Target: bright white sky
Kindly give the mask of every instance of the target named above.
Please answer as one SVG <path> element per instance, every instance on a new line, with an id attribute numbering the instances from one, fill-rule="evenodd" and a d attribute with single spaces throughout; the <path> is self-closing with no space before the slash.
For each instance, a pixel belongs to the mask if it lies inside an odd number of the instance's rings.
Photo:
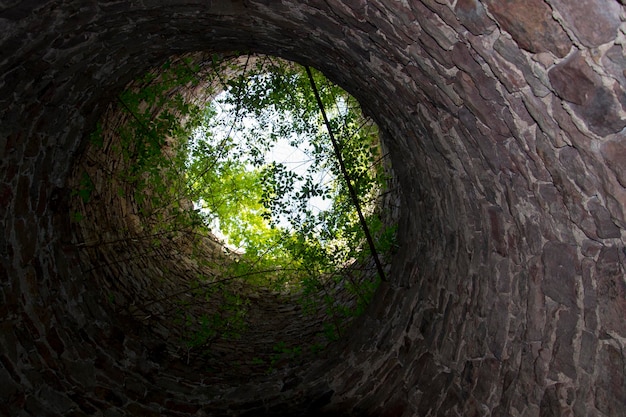
<path id="1" fill-rule="evenodd" d="M 271 163 L 271 162 L 282 163 L 289 169 L 300 176 L 305 176 L 308 170 L 311 169 L 312 163 L 311 159 L 306 153 L 306 149 L 301 149 L 291 146 L 289 138 L 284 138 L 280 137 L 276 142 L 274 146 L 265 155 L 266 162 Z M 234 129 L 230 132 L 230 125 L 232 122 L 227 106 L 223 104 L 226 97 L 227 92 L 225 91 L 215 97 L 213 102 L 217 112 L 216 119 L 222 121 L 218 124 L 225 128 L 212 131 L 216 141 L 219 141 L 230 133 L 236 140 L 240 134 Z M 309 200 L 309 206 L 313 213 L 317 213 L 331 208 L 332 200 L 328 199 L 325 200 L 320 197 L 314 197 Z M 326 183 L 334 180 L 334 176 L 326 170 L 322 170 L 318 167 L 313 167 L 314 173 L 312 176 L 313 180 L 319 183 Z M 240 123 L 245 129 L 249 129 L 258 124 L 257 119 L 246 117 Z M 219 231 L 219 224 L 212 224 L 213 230 L 219 238 L 227 240 Z M 284 227 L 289 227 L 289 223 L 284 217 L 279 219 L 278 224 Z M 289 115 L 282 114 L 276 114 L 276 117 L 289 117 Z M 295 183 L 296 188 L 299 188 L 302 184 Z M 309 143 L 305 139 L 304 143 Z"/>

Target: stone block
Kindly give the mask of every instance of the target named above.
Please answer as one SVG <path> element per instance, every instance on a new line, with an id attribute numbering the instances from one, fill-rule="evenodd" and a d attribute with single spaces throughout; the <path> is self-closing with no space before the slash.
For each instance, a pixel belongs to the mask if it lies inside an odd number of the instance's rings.
<path id="1" fill-rule="evenodd" d="M 76 406 L 74 402 L 69 398 L 65 392 L 60 392 L 50 388 L 48 385 L 43 385 L 42 387 L 38 387 L 39 391 L 39 397 L 43 401 L 47 408 L 52 410 L 60 415 L 67 415 Z"/>
<path id="2" fill-rule="evenodd" d="M 601 205 L 597 197 L 593 197 L 588 201 L 587 207 L 593 218 L 595 223 L 598 237 L 603 239 L 610 238 L 617 238 L 621 237 L 621 231 L 612 220 L 609 212 L 605 207 Z"/>
<path id="3" fill-rule="evenodd" d="M 584 330 L 581 335 L 581 343 L 579 355 L 579 359 L 578 359 L 580 367 L 588 373 L 593 374 L 596 356 L 596 351 L 598 344 L 597 340 L 593 334 Z"/>
<path id="4" fill-rule="evenodd" d="M 134 415 L 146 417 L 161 417 L 162 415 L 158 407 L 152 407 L 141 405 L 140 403 L 136 403 L 132 402 L 125 406 L 125 410 L 131 415 Z"/>
<path id="5" fill-rule="evenodd" d="M 13 209 L 18 216 L 24 215 L 30 208 L 30 193 L 31 179 L 27 176 L 23 175 L 19 177 L 17 188 L 14 190 L 15 196 L 14 202 L 15 201 Z"/>
<path id="6" fill-rule="evenodd" d="M 19 219 L 15 223 L 16 238 L 20 253 L 20 260 L 22 265 L 26 266 L 31 263 L 37 250 L 37 238 L 36 233 L 31 226 L 34 218 L 33 214 L 26 212 L 24 218 Z"/>
<path id="7" fill-rule="evenodd" d="M 613 172 L 616 175 L 617 179 L 622 187 L 626 188 L 626 137 L 621 135 L 615 137 L 610 140 L 603 142 L 600 146 L 601 153 L 608 166 Z"/>
<path id="8" fill-rule="evenodd" d="M 626 317 L 626 280 L 623 272 L 624 258 L 625 256 L 618 247 L 604 247 L 601 251 L 596 262 L 596 267 L 595 274 L 597 285 L 597 294 L 599 299 L 602 300 L 599 304 L 599 310 L 600 326 L 606 331 L 613 331 L 621 337 L 626 337 L 626 322 L 623 317 Z"/>
<path id="9" fill-rule="evenodd" d="M 511 324 L 510 309 L 511 301 L 509 295 L 496 295 L 493 303 L 488 321 L 487 340 L 487 344 L 490 354 L 499 360 L 507 359 L 508 354 L 506 350 L 509 328 Z"/>
<path id="10" fill-rule="evenodd" d="M 495 22 L 489 18 L 481 2 L 477 0 L 460 0 L 456 2 L 455 9 L 456 16 L 460 21 L 472 34 L 476 35 L 489 34 L 496 28 Z"/>
<path id="11" fill-rule="evenodd" d="M 422 0 L 419 2 L 414 2 L 411 4 L 418 5 L 416 9 L 421 10 L 420 3 L 421 3 L 438 16 L 439 20 L 447 25 L 453 32 L 458 33 L 462 32 L 462 27 L 459 22 L 453 10 L 451 5 L 445 0 L 444 1 L 438 0 Z"/>
<path id="12" fill-rule="evenodd" d="M 120 407 L 125 405 L 126 401 L 124 396 L 121 392 L 102 386 L 97 386 L 91 391 L 93 396 L 96 399 L 113 406 L 117 406 Z"/>
<path id="13" fill-rule="evenodd" d="M 624 369 L 626 366 L 623 355 L 618 349 L 611 345 L 604 345 L 599 352 L 594 393 L 595 407 L 607 416 L 616 416 L 622 414 L 623 407 L 626 402 L 626 380 L 624 376 Z"/>
<path id="14" fill-rule="evenodd" d="M 581 254 L 588 257 L 595 258 L 598 254 L 603 246 L 602 244 L 596 241 L 592 240 L 584 240 L 581 246 Z"/>
<path id="15" fill-rule="evenodd" d="M 552 16 L 552 12 L 549 6 L 542 0 L 486 0 L 487 8 L 495 17 L 503 29 L 508 32 L 521 48 L 534 53 L 544 52 L 548 51 L 559 57 L 563 57 L 570 51 L 571 43 L 565 31 Z"/>
<path id="16" fill-rule="evenodd" d="M 523 74 L 523 80 L 513 80 L 518 75 L 514 73 L 509 74 L 505 72 L 511 80 L 511 83 L 519 83 L 523 86 L 528 85 L 530 86 L 534 95 L 538 97 L 544 97 L 550 92 L 545 84 L 543 79 L 538 77 L 533 70 L 532 65 L 526 56 L 522 53 L 517 45 L 509 38 L 505 36 L 501 36 L 493 43 L 493 49 L 505 60 Z"/>
<path id="17" fill-rule="evenodd" d="M 507 136 L 510 132 L 501 115 L 503 108 L 493 101 L 482 97 L 481 93 L 470 74 L 459 70 L 456 77 L 454 87 L 459 96 L 464 99 L 466 105 L 473 115 L 473 119 L 477 119 L 481 121 L 483 125 L 494 131 L 496 135 Z M 490 140 L 488 139 L 479 143 L 487 145 Z M 488 161 L 493 163 L 494 158 L 487 157 Z M 478 136 L 485 136 L 481 134 Z"/>
<path id="18" fill-rule="evenodd" d="M 553 87 L 559 96 L 565 100 L 578 105 L 583 105 L 588 103 L 594 93 L 600 86 L 601 82 L 599 77 L 586 62 L 584 58 L 580 53 L 576 52 L 566 60 L 558 64 L 549 71 L 549 77 Z"/>
<path id="19" fill-rule="evenodd" d="M 476 378 L 476 383 L 474 388 L 472 394 L 477 400 L 487 404 L 492 393 L 492 389 L 488 382 L 488 378 L 492 377 L 496 375 L 500 375 L 502 364 L 500 360 L 490 358 L 486 358 L 477 363 L 478 370 Z"/>
<path id="20" fill-rule="evenodd" d="M 442 372 L 432 379 L 426 387 L 425 385 L 418 407 L 418 415 L 427 415 L 437 409 L 437 405 L 444 399 L 452 379 L 452 374 Z"/>
<path id="21" fill-rule="evenodd" d="M 565 243 L 551 241 L 544 245 L 542 257 L 543 269 L 543 274 L 542 287 L 544 294 L 553 300 L 570 308 L 575 308 L 577 304 L 577 277 L 580 264 L 577 258 L 576 247 Z"/>
<path id="22" fill-rule="evenodd" d="M 419 56 L 423 55 L 430 56 L 445 68 L 452 68 L 453 66 L 451 54 L 447 53 L 436 41 L 432 36 L 425 32 L 418 39 L 419 43 L 409 46 L 410 50 L 414 52 L 414 56 Z"/>
<path id="23" fill-rule="evenodd" d="M 549 378 L 558 381 L 560 373 L 574 380 L 577 378 L 577 366 L 575 360 L 575 339 L 580 319 L 578 309 L 569 309 L 567 310 L 562 310 L 559 314 L 555 333 L 556 336 L 553 347 L 552 358 L 550 365 Z"/>
<path id="24" fill-rule="evenodd" d="M 27 415 L 55 415 L 50 413 L 50 407 L 46 407 L 42 402 L 43 400 L 31 394 L 26 396 L 24 400 L 22 406 L 23 404 L 22 411 Z"/>
<path id="25" fill-rule="evenodd" d="M 592 195 L 595 189 L 595 185 L 598 183 L 598 179 L 594 172 L 586 167 L 579 152 L 575 147 L 567 146 L 560 149 L 558 155 L 559 161 L 564 168 L 567 177 L 571 178 L 580 189 L 588 195 Z M 575 194 L 575 190 L 570 190 L 571 194 Z"/>
<path id="26" fill-rule="evenodd" d="M 540 404 L 539 415 L 543 417 L 557 417 L 565 415 L 571 415 L 571 408 L 569 411 L 568 406 L 572 401 L 570 397 L 571 390 L 565 384 L 557 383 L 546 387 L 543 393 Z"/>
<path id="27" fill-rule="evenodd" d="M 554 142 L 560 132 L 560 128 L 553 118 L 549 116 L 547 105 L 532 94 L 530 95 L 523 95 L 522 99 L 527 110 L 537 125 L 538 129 L 536 134 L 537 138 L 536 141 L 545 140 L 545 141 L 549 140 Z"/>
<path id="28" fill-rule="evenodd" d="M 601 62 L 605 71 L 621 83 L 621 85 L 626 85 L 626 53 L 623 46 L 616 44 L 609 48 L 601 58 Z"/>
<path id="29" fill-rule="evenodd" d="M 620 12 L 622 8 L 615 0 L 579 0 L 575 1 L 561 0 L 552 0 L 551 3 L 554 9 L 560 13 L 568 27 L 573 31 L 576 36 L 585 46 L 593 48 L 612 41 L 616 37 L 618 28 L 620 24 Z"/>
<path id="30" fill-rule="evenodd" d="M 490 240 L 495 250 L 500 256 L 508 256 L 508 250 L 507 233 L 505 227 L 505 222 L 503 216 L 503 210 L 497 206 L 491 206 L 486 209 Z"/>
<path id="31" fill-rule="evenodd" d="M 621 106 L 615 98 L 613 92 L 604 86 L 600 77 L 586 62 L 581 53 L 577 52 L 551 69 L 548 74 L 553 87 L 558 96 L 572 104 L 575 111 L 585 122 L 591 131 L 600 135 L 606 135 L 617 132 L 626 126 L 626 120 L 621 115 Z"/>
<path id="32" fill-rule="evenodd" d="M 546 324 L 545 301 L 545 297 L 542 290 L 542 282 L 544 278 L 542 269 L 538 258 L 534 258 L 528 262 L 529 268 L 529 275 L 527 296 L 528 332 L 528 339 L 534 341 L 540 340 L 543 336 L 544 330 Z"/>

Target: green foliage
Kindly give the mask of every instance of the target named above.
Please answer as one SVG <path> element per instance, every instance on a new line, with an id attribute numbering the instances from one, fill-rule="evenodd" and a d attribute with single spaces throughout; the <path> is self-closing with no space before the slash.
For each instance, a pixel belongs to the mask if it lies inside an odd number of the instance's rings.
<path id="1" fill-rule="evenodd" d="M 90 200 L 93 192 L 95 188 L 95 186 L 92 181 L 90 176 L 85 172 L 84 172 L 81 177 L 78 188 L 72 191 L 72 194 L 79 197 L 84 203 L 88 203 Z"/>
<path id="2" fill-rule="evenodd" d="M 252 364 L 255 365 L 263 365 L 265 364 L 265 360 L 262 359 L 257 357 L 254 357 L 252 360 Z"/>
<path id="3" fill-rule="evenodd" d="M 179 324 L 183 325 L 186 330 L 182 340 L 188 348 L 197 348 L 208 349 L 213 342 L 219 338 L 238 339 L 247 327 L 245 319 L 250 301 L 239 294 L 231 290 L 223 283 L 207 283 L 206 279 L 201 277 L 198 281 L 192 283 L 189 293 L 193 296 L 190 300 L 180 303 L 177 311 Z"/>
<path id="4" fill-rule="evenodd" d="M 303 350 L 302 346 L 298 346 L 288 347 L 286 343 L 282 341 L 280 341 L 273 346 L 273 353 L 271 357 L 270 363 L 270 367 L 269 371 L 273 370 L 274 366 L 280 361 L 285 360 L 292 360 L 297 358 L 302 355 Z"/>
<path id="5" fill-rule="evenodd" d="M 196 195 L 211 222 L 218 218 L 221 232 L 226 234 L 228 243 L 242 250 L 244 260 L 259 265 L 259 256 L 300 270 L 300 275 L 291 273 L 290 284 L 301 284 L 312 276 L 320 277 L 357 258 L 363 244 L 363 232 L 331 146 L 329 137 L 321 122 L 321 115 L 303 68 L 284 61 L 259 62 L 257 67 L 230 81 L 217 105 L 225 109 L 225 115 L 218 119 L 216 110 L 209 112 L 213 117 L 207 129 L 197 136 L 189 169 Z M 315 72 L 315 77 L 334 129 L 339 138 L 350 177 L 366 207 L 384 184 L 384 169 L 380 161 L 375 124 L 363 117 L 355 99 L 325 79 L 321 73 Z M 296 173 L 284 164 L 269 160 L 266 156 L 280 138 L 303 151 L 312 162 L 305 173 Z M 316 197 L 332 201 L 329 209 L 318 211 L 312 209 L 311 200 Z M 323 182 L 318 180 L 320 173 L 331 179 Z M 214 131 L 228 132 L 227 136 L 217 136 Z M 215 195 L 228 197 L 216 200 Z M 203 157 L 197 153 L 206 153 L 209 157 Z"/>
<path id="6" fill-rule="evenodd" d="M 308 311 L 325 310 L 329 319 L 323 331 L 329 341 L 339 338 L 348 319 L 363 312 L 380 281 L 365 265 L 370 252 L 364 248 L 364 233 L 325 127 L 309 81 L 303 68 L 287 61 L 267 58 L 258 60 L 239 76 L 227 81 L 224 93 L 207 105 L 192 102 L 181 93 L 187 88 L 199 86 L 198 67 L 188 60 L 164 64 L 160 71 L 147 74 L 118 96 L 119 106 L 126 115 L 125 123 L 118 129 L 119 147 L 125 166 L 119 179 L 135 188 L 134 198 L 147 230 L 158 236 L 164 231 L 190 230 L 201 235 L 223 236 L 231 260 L 224 265 L 212 265 L 226 281 L 239 277 L 249 284 L 301 294 L 301 303 Z M 358 102 L 339 87 L 329 82 L 320 72 L 314 71 L 313 76 L 335 135 L 338 139 L 349 177 L 367 214 L 366 223 L 378 242 L 376 250 L 383 254 L 393 250 L 395 230 L 384 225 L 377 210 L 376 200 L 386 184 L 385 169 L 380 151 L 376 124 L 362 115 Z M 209 312 L 193 313 L 193 303 L 179 305 L 180 322 L 187 328 L 186 343 L 189 348 L 208 348 L 216 338 L 236 338 L 246 329 L 245 318 L 249 301 L 224 286 L 200 280 L 189 289 L 198 303 L 220 300 Z M 273 160 L 268 155 L 280 140 L 306 154 L 309 166 L 296 173 L 287 163 Z M 87 175 L 76 193 L 86 202 L 94 188 Z M 277 345 L 274 358 L 298 355 L 303 350 Z M 354 296 L 355 303 L 340 303 L 337 298 L 343 286 Z M 95 147 L 102 147 L 102 128 L 101 124 L 90 138 Z M 342 286 L 339 281 L 349 274 L 352 279 Z M 321 201 L 328 203 L 325 209 L 314 208 Z M 203 264 L 202 253 L 197 253 L 198 263 Z"/>
<path id="7" fill-rule="evenodd" d="M 98 122 L 96 126 L 96 129 L 90 134 L 89 139 L 91 144 L 99 148 L 102 148 L 103 144 L 103 127 L 102 123 Z"/>
<path id="8" fill-rule="evenodd" d="M 81 222 L 84 218 L 85 217 L 83 213 L 79 212 L 73 212 L 71 216 L 71 221 L 75 223 L 77 223 Z"/>

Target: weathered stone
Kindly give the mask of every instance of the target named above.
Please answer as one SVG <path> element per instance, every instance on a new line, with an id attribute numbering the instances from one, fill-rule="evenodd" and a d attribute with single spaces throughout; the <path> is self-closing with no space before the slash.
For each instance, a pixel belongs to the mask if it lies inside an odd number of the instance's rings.
<path id="1" fill-rule="evenodd" d="M 458 71 L 455 86 L 455 90 L 460 96 L 466 100 L 473 115 L 481 121 L 487 127 L 500 135 L 506 135 L 510 132 L 499 114 L 502 110 L 494 101 L 483 98 L 474 81 L 466 72 Z"/>
<path id="2" fill-rule="evenodd" d="M 603 86 L 600 78 L 586 62 L 582 55 L 578 52 L 553 68 L 549 72 L 550 80 L 557 94 L 565 100 L 575 104 L 574 109 L 585 121 L 591 130 L 600 135 L 605 135 L 619 131 L 626 126 L 626 120 L 620 115 L 621 107 L 607 88 Z"/>
<path id="3" fill-rule="evenodd" d="M 595 362 L 596 350 L 598 342 L 592 333 L 583 330 L 581 338 L 581 345 L 579 357 L 579 361 L 580 365 L 587 373 L 592 374 Z"/>
<path id="4" fill-rule="evenodd" d="M 481 401 L 486 401 L 490 394 L 490 388 L 487 382 L 489 375 L 499 375 L 502 363 L 499 360 L 487 358 L 488 359 L 481 360 L 478 365 L 480 367 L 477 373 L 475 389 L 472 393 L 475 397 Z"/>
<path id="5" fill-rule="evenodd" d="M 412 6 L 416 12 L 415 15 L 423 30 L 429 34 L 439 45 L 443 50 L 451 50 L 453 46 L 457 43 L 457 36 L 454 30 L 443 22 L 440 16 L 432 12 L 420 2 L 415 2 Z"/>
<path id="6" fill-rule="evenodd" d="M 556 338 L 554 344 L 552 360 L 550 367 L 550 377 L 554 379 L 558 378 L 559 372 L 573 379 L 577 377 L 576 363 L 574 357 L 575 353 L 574 346 L 578 324 L 579 316 L 576 310 L 571 309 L 561 311 L 558 319 L 556 331 Z"/>
<path id="7" fill-rule="evenodd" d="M 542 291 L 542 283 L 544 279 L 543 270 L 538 259 L 533 259 L 529 264 L 528 291 L 528 334 L 529 340 L 541 340 L 546 322 L 545 302 L 546 303 L 545 297 Z"/>
<path id="8" fill-rule="evenodd" d="M 50 328 L 46 336 L 46 339 L 52 349 L 56 352 L 58 356 L 62 355 L 65 348 L 63 343 L 57 332 L 54 328 Z"/>
<path id="9" fill-rule="evenodd" d="M 438 0 L 422 0 L 421 3 L 422 3 L 435 14 L 439 17 L 439 19 L 451 28 L 454 32 L 459 33 L 463 31 L 463 29 L 458 20 L 450 4 L 445 0 L 444 1 Z M 415 3 L 410 4 L 417 4 L 417 2 L 413 2 Z"/>
<path id="10" fill-rule="evenodd" d="M 606 415 L 620 415 L 623 406 L 626 402 L 626 389 L 625 391 L 626 381 L 623 371 L 625 365 L 623 356 L 618 349 L 611 345 L 604 345 L 601 350 L 598 356 L 598 360 L 601 371 L 597 373 L 597 378 L 595 386 L 594 404 L 596 408 Z"/>
<path id="11" fill-rule="evenodd" d="M 618 80 L 622 85 L 626 84 L 626 54 L 623 47 L 620 45 L 614 45 L 607 50 L 601 61 L 603 66 L 610 75 Z"/>
<path id="12" fill-rule="evenodd" d="M 544 245 L 542 259 L 544 272 L 542 286 L 544 294 L 559 303 L 571 308 L 576 307 L 577 293 L 576 275 L 579 263 L 577 259 L 576 250 L 574 246 L 558 242 L 549 242 Z"/>
<path id="13" fill-rule="evenodd" d="M 584 192 L 589 195 L 593 193 L 594 186 L 597 182 L 597 178 L 585 167 L 580 154 L 577 149 L 571 146 L 567 146 L 562 148 L 561 148 L 558 155 L 560 163 L 565 167 L 567 167 L 567 176 L 573 179 L 574 183 Z"/>
<path id="14" fill-rule="evenodd" d="M 572 119 L 571 113 L 569 112 L 570 106 L 556 95 L 552 95 L 550 105 L 553 120 L 557 122 L 559 127 L 561 130 L 555 132 L 555 136 L 549 137 L 554 147 L 559 148 L 566 146 L 573 146 L 579 149 L 588 149 L 592 140 L 588 135 L 581 133 L 581 127 L 576 124 Z"/>
<path id="15" fill-rule="evenodd" d="M 0 381 L 0 398 L 8 397 L 7 415 L 176 415 L 344 415 L 624 415 L 624 328 L 623 231 L 626 226 L 626 181 L 622 115 L 626 107 L 623 40 L 619 27 L 624 2 L 544 0 L 521 1 L 264 0 L 208 2 L 200 0 L 65 2 L 8 0 L 0 8 L 0 207 Z M 134 193 L 109 175 L 120 163 L 109 145 L 89 153 L 88 137 L 107 108 L 113 109 L 127 83 L 168 59 L 188 56 L 207 66 L 234 49 L 276 55 L 317 67 L 352 93 L 378 124 L 398 181 L 392 185 L 402 196 L 389 205 L 400 214 L 398 248 L 386 283 L 380 286 L 370 307 L 336 343 L 326 343 L 320 323 L 303 315 L 303 309 L 268 291 L 250 298 L 249 332 L 238 339 L 216 340 L 204 355 L 182 343 L 181 318 L 166 314 L 183 306 L 171 294 L 186 294 L 199 267 L 186 240 L 168 237 L 156 248 L 145 241 L 133 199 L 118 195 Z M 86 205 L 72 199 L 80 167 L 91 169 L 98 194 Z M 282 353 L 270 367 L 278 339 L 304 351 L 296 359 Z M 107 132 L 119 130 L 120 117 Z M 563 61 L 574 43 L 578 50 Z"/>
<path id="16" fill-rule="evenodd" d="M 617 247 L 605 247 L 600 251 L 596 265 L 597 294 L 603 301 L 599 303 L 600 317 L 600 325 L 606 329 L 610 329 L 622 337 L 626 336 L 626 323 L 622 318 L 626 312 L 626 282 L 624 279 L 622 259 L 619 258 L 624 256 Z"/>
<path id="17" fill-rule="evenodd" d="M 597 229 L 598 238 L 619 238 L 621 234 L 620 230 L 611 219 L 610 213 L 605 207 L 601 205 L 597 198 L 594 197 L 589 201 L 587 206 L 594 219 Z"/>
<path id="18" fill-rule="evenodd" d="M 498 360 L 506 359 L 506 353 L 505 348 L 507 341 L 508 326 L 510 326 L 509 319 L 509 297 L 506 295 L 498 295 L 494 301 L 491 308 L 487 334 L 488 338 L 488 342 L 487 342 L 490 353 Z"/>
<path id="19" fill-rule="evenodd" d="M 598 1 L 586 0 L 571 1 L 565 0 L 552 0 L 551 4 L 563 17 L 571 29 L 582 43 L 586 46 L 591 47 L 596 47 L 611 41 L 615 38 L 617 30 L 621 22 L 619 17 L 621 8 L 615 0 L 602 0 Z"/>
<path id="20" fill-rule="evenodd" d="M 189 403 L 172 400 L 167 400 L 165 403 L 165 407 L 169 410 L 173 411 L 178 413 L 191 415 L 196 414 L 201 407 L 200 405 L 190 404 Z"/>
<path id="21" fill-rule="evenodd" d="M 17 188 L 15 192 L 15 200 L 14 209 L 16 214 L 21 216 L 28 212 L 30 208 L 30 195 L 29 191 L 31 184 L 29 178 L 25 176 L 21 176 L 18 183 Z"/>
<path id="22" fill-rule="evenodd" d="M 496 27 L 495 23 L 488 17 L 482 4 L 477 0 L 460 0 L 456 2 L 455 9 L 456 15 L 463 25 L 474 35 L 479 35 L 491 33 Z"/>
<path id="23" fill-rule="evenodd" d="M 609 168 L 613 171 L 622 187 L 626 188 L 626 137 L 621 136 L 612 140 L 602 143 L 600 150 Z"/>
<path id="24" fill-rule="evenodd" d="M 595 268 L 595 262 L 588 258 L 584 258 L 581 263 L 583 291 L 584 290 L 583 301 L 585 328 L 592 332 L 594 332 L 598 327 L 598 320 L 597 309 L 598 299 L 595 280 L 594 282 Z"/>
<path id="25" fill-rule="evenodd" d="M 157 407 L 158 406 L 147 407 L 137 403 L 131 403 L 125 406 L 126 410 L 132 415 L 139 415 L 149 417 L 157 417 L 161 416 L 161 413 Z"/>
<path id="26" fill-rule="evenodd" d="M 414 51 L 416 56 L 420 54 L 426 53 L 434 59 L 441 65 L 448 69 L 453 67 L 454 65 L 451 61 L 449 54 L 445 54 L 443 49 L 439 45 L 428 33 L 425 33 L 420 36 L 419 41 L 420 48 L 415 45 L 409 46 L 410 50 Z"/>
<path id="27" fill-rule="evenodd" d="M 497 253 L 503 256 L 507 256 L 508 252 L 506 238 L 506 231 L 504 228 L 504 220 L 502 217 L 502 209 L 498 207 L 489 207 L 487 210 L 487 216 L 489 221 L 490 231 L 490 239 Z"/>
<path id="28" fill-rule="evenodd" d="M 557 65 L 549 71 L 549 77 L 553 87 L 560 97 L 574 104 L 583 105 L 587 104 L 591 99 L 597 89 L 601 87 L 601 82 L 599 77 L 586 62 L 583 56 L 577 52 L 561 63 Z"/>
<path id="29" fill-rule="evenodd" d="M 548 113 L 546 104 L 533 95 L 528 96 L 523 96 L 524 103 L 529 113 L 537 124 L 538 131 L 536 135 L 543 140 L 548 138 L 554 142 L 559 133 L 559 127 L 557 123 Z"/>
<path id="30" fill-rule="evenodd" d="M 575 107 L 577 111 L 586 121 L 591 131 L 602 136 L 621 131 L 626 125 L 626 119 L 621 114 L 623 105 L 617 102 L 614 95 L 606 88 L 598 88 L 594 93 L 589 102 L 579 109 Z M 618 90 L 618 97 L 623 97 L 624 92 L 616 84 L 615 86 Z"/>
<path id="31" fill-rule="evenodd" d="M 607 189 L 609 193 L 606 197 L 606 207 L 609 211 L 613 219 L 623 231 L 626 227 L 626 190 L 620 185 L 610 182 L 607 184 Z"/>
<path id="32" fill-rule="evenodd" d="M 495 0 L 487 0 L 488 9 L 496 18 L 500 24 L 522 48 L 535 53 L 549 51 L 562 58 L 569 52 L 571 45 L 570 41 L 562 27 L 553 19 L 550 7 L 543 0 L 507 0 L 503 1 Z"/>
<path id="33" fill-rule="evenodd" d="M 532 89 L 535 96 L 543 97 L 549 93 L 549 90 L 533 71 L 525 56 L 515 51 L 519 49 L 512 40 L 505 36 L 501 36 L 493 43 L 493 48 L 503 58 L 510 63 L 523 74 L 524 80 Z M 511 74 L 510 77 L 515 77 L 515 74 Z M 517 81 L 521 82 L 522 80 Z"/>
<path id="34" fill-rule="evenodd" d="M 581 249 L 581 253 L 585 256 L 589 257 L 593 257 L 597 256 L 599 252 L 602 247 L 602 244 L 601 244 L 596 241 L 589 240 L 585 240 L 582 245 Z"/>
<path id="35" fill-rule="evenodd" d="M 27 216 L 26 219 L 21 219 L 17 220 L 15 226 L 16 235 L 16 240 L 19 247 L 20 257 L 21 264 L 25 266 L 30 264 L 34 257 L 37 249 L 37 237 L 34 231 L 29 226 L 29 220 L 33 221 L 31 216 Z"/>

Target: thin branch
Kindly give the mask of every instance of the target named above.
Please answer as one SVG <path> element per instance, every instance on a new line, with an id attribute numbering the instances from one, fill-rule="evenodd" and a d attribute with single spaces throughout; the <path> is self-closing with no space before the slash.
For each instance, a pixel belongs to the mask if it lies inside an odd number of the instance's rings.
<path id="1" fill-rule="evenodd" d="M 318 105 L 331 140 L 335 154 L 340 166 L 341 171 L 349 191 L 350 196 L 357 211 L 359 219 L 375 263 L 379 274 L 382 281 L 387 281 L 383 267 L 378 255 L 373 239 L 366 221 L 361 209 L 358 196 L 350 180 L 340 149 L 339 145 L 334 135 L 325 111 L 324 105 L 317 89 L 313 76 L 309 67 L 305 66 L 306 71 Z"/>
<path id="2" fill-rule="evenodd" d="M 156 138 L 154 134 L 137 115 L 137 114 L 130 109 L 126 102 L 125 103 L 119 95 L 116 98 L 122 105 L 126 110 L 136 121 L 143 130 L 150 136 L 154 138 Z"/>
<path id="3" fill-rule="evenodd" d="M 220 151 L 225 151 L 225 143 L 231 135 L 235 127 L 239 120 L 242 101 L 242 96 L 241 89 L 238 89 L 237 94 L 237 101 L 235 111 L 235 115 L 232 123 L 227 134 L 222 140 L 219 145 Z M 215 158 L 212 163 L 207 166 L 201 173 L 193 178 L 196 179 L 203 177 L 209 170 L 213 169 L 218 162 L 219 158 Z M 245 76 L 251 56 L 252 55 L 248 54 L 244 66 L 242 74 L 240 76 L 241 78 L 245 77 Z M 226 88 L 226 84 L 224 83 L 224 87 Z M 219 155 L 220 157 L 223 155 Z"/>
<path id="4" fill-rule="evenodd" d="M 169 294 L 165 297 L 154 300 L 140 306 L 140 307 L 144 309 L 149 306 L 164 301 L 169 300 L 173 297 L 194 292 L 194 290 L 202 289 L 243 278 L 250 277 L 250 276 L 267 274 L 271 273 L 292 271 L 294 272 L 303 271 L 299 268 L 274 268 L 270 269 L 266 269 L 257 271 L 252 271 L 242 274 L 229 276 L 218 280 L 207 282 L 199 282 L 197 287 L 193 288 L 188 288 Z"/>

